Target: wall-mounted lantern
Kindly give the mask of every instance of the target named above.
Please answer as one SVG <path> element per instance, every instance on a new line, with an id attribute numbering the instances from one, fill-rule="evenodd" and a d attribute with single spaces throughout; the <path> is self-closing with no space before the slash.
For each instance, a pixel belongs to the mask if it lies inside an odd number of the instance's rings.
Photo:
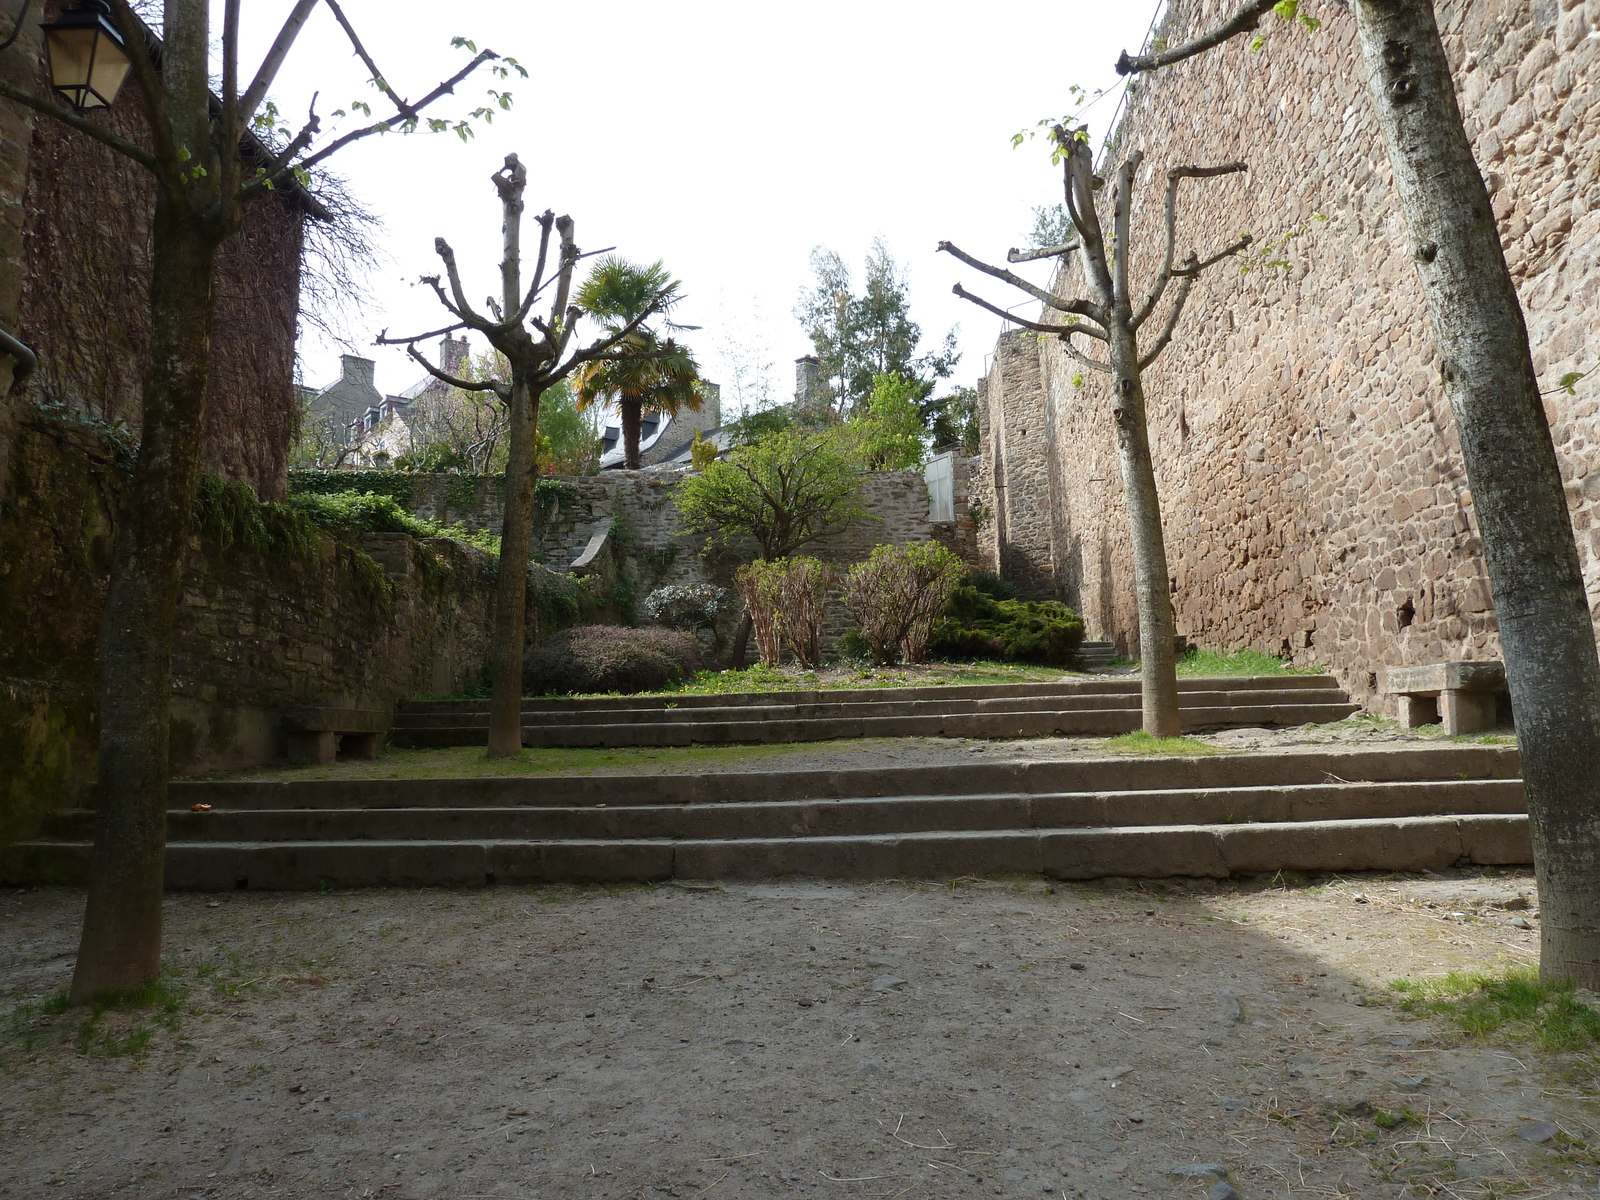
<path id="1" fill-rule="evenodd" d="M 57 19 L 40 27 L 45 34 L 53 89 L 78 113 L 111 106 L 131 66 L 124 40 L 112 21 L 107 0 L 81 0 L 75 6 L 61 13 Z"/>

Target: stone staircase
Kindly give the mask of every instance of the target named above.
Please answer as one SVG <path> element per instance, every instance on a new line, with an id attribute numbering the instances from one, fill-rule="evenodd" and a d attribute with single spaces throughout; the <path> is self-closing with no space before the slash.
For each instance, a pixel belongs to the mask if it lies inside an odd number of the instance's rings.
<path id="1" fill-rule="evenodd" d="M 1113 643 L 1106 641 L 1086 641 L 1081 644 L 1075 654 L 1076 664 L 1080 669 L 1092 671 L 1107 669 L 1119 656 L 1119 652 Z"/>
<path id="2" fill-rule="evenodd" d="M 523 744 L 534 747 L 603 747 L 811 741 L 848 738 L 915 736 L 1006 738 L 1052 735 L 1116 735 L 1137 729 L 1141 724 L 1139 679 L 1117 676 L 1043 683 L 640 697 L 530 698 L 523 705 Z M 1238 726 L 1291 726 L 1340 720 L 1359 710 L 1330 676 L 1302 675 L 1179 680 L 1183 727 L 1189 730 Z M 484 744 L 487 735 L 488 701 L 411 702 L 400 706 L 390 731 L 391 744 L 412 748 Z"/>
<path id="3" fill-rule="evenodd" d="M 1286 870 L 1434 870 L 1457 864 L 1526 864 L 1531 854 L 1516 752 L 1506 747 L 1409 745 L 1388 749 L 1178 758 L 1129 758 L 723 774 L 175 783 L 168 818 L 167 884 L 173 889 L 210 890 L 608 882 L 782 877 L 901 878 L 1037 874 L 1062 879 L 1228 875 Z M 76 810 L 51 817 L 41 838 L 0 851 L 2 885 L 78 885 L 86 878 L 92 813 Z"/>

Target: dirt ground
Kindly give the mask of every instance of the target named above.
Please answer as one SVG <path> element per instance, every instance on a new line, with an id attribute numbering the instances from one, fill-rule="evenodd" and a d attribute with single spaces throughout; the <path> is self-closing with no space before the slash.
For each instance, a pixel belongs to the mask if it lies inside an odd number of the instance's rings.
<path id="1" fill-rule="evenodd" d="M 111 1014 L 85 1032 L 81 1014 L 15 1011 L 0 1041 L 0 1197 L 522 1197 L 539 1200 L 805 1196 L 842 1198 L 1230 1196 L 1205 1164 L 1220 1166 L 1243 1198 L 1600 1196 L 1594 1062 L 1462 1039 L 1440 1021 L 1407 1018 L 1385 998 L 1388 979 L 1535 959 L 1537 903 L 1527 874 L 1462 874 L 1241 883 L 1058 885 L 1039 880 L 399 891 L 172 896 L 168 902 L 170 974 L 187 992 L 178 1014 Z M 69 975 L 82 894 L 60 890 L 0 891 L 0 1015 L 60 992 Z"/>

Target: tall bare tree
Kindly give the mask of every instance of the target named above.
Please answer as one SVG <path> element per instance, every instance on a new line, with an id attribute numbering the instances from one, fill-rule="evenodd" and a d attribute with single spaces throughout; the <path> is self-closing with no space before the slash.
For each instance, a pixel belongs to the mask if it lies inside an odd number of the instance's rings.
<path id="1" fill-rule="evenodd" d="M 266 94 L 318 0 L 296 0 L 252 80 L 240 87 L 239 36 L 241 0 L 224 0 L 219 99 L 210 90 L 210 0 L 165 0 L 159 43 L 125 0 L 108 0 L 111 15 L 131 61 L 130 73 L 149 128 L 149 145 L 128 141 L 89 116 L 0 80 L 0 95 L 71 127 L 148 169 L 155 183 L 148 363 L 142 385 L 142 434 L 116 542 L 99 638 L 99 742 L 95 830 L 87 910 L 71 992 L 74 1002 L 150 985 L 160 974 L 173 630 L 194 495 L 198 484 L 213 322 L 215 269 L 219 247 L 239 230 L 244 205 L 298 179 L 349 144 L 384 132 L 451 125 L 421 114 L 496 54 L 486 49 L 416 102 L 405 101 L 384 79 L 334 0 L 327 0 L 395 115 L 365 122 L 319 142 L 322 123 L 314 107 L 297 133 L 282 132 Z M 511 59 L 497 68 L 522 70 Z"/>
<path id="2" fill-rule="evenodd" d="M 1144 296 L 1135 296 L 1129 252 L 1133 196 L 1143 155 L 1134 152 L 1116 168 L 1109 200 L 1112 235 L 1107 239 L 1096 206 L 1098 184 L 1086 132 L 1055 127 L 1052 132 L 1063 161 L 1066 209 L 1077 240 L 1034 250 L 1011 250 L 1007 260 L 1014 263 L 1081 253 L 1083 275 L 1092 299 L 1066 299 L 1003 268 L 987 265 L 946 241 L 938 247 L 972 267 L 1018 288 L 1065 317 L 1064 323 L 1024 322 L 955 285 L 955 294 L 1030 330 L 1057 338 L 1068 356 L 1084 369 L 1112 376 L 1112 411 L 1129 518 L 1140 629 L 1143 729 L 1156 738 L 1177 736 L 1181 728 L 1177 686 L 1171 589 L 1157 487 L 1148 437 L 1143 374 L 1169 344 L 1195 281 L 1205 269 L 1243 250 L 1253 240 L 1248 235 L 1203 260 L 1191 251 L 1180 265 L 1175 262 L 1178 188 L 1184 179 L 1216 177 L 1245 171 L 1240 162 L 1211 167 L 1177 166 L 1166 172 L 1165 249 L 1161 265 Z M 1165 301 L 1167 305 L 1158 333 L 1141 349 L 1140 332 Z M 1105 345 L 1105 361 L 1088 354 L 1072 340 L 1080 335 Z"/>
<path id="3" fill-rule="evenodd" d="M 446 269 L 446 279 L 424 277 L 455 322 L 441 329 L 404 337 L 379 336 L 378 343 L 400 345 L 435 378 L 464 391 L 491 392 L 507 406 L 508 458 L 491 664 L 491 704 L 487 751 L 491 758 L 521 753 L 522 662 L 525 649 L 525 603 L 534 507 L 536 433 L 539 403 L 547 390 L 586 363 L 630 359 L 626 339 L 670 297 L 666 290 L 645 299 L 634 319 L 610 329 L 592 344 L 575 350 L 570 346 L 581 312 L 574 300 L 573 275 L 582 254 L 575 243 L 573 218 L 547 210 L 534 219 L 541 233 L 532 276 L 524 291 L 521 238 L 527 170 L 513 153 L 491 177 L 502 205 L 503 256 L 500 265 L 500 296 L 487 299 L 488 316 L 468 303 L 453 249 L 443 237 L 435 239 L 435 249 Z M 463 329 L 483 335 L 509 366 L 509 378 L 464 379 L 429 363 L 415 343 Z M 532 315 L 545 292 L 549 291 L 547 317 Z"/>
<path id="4" fill-rule="evenodd" d="M 1441 361 L 1441 380 L 1455 416 L 1490 580 L 1518 733 L 1541 901 L 1542 975 L 1594 988 L 1600 983 L 1600 659 L 1560 472 L 1534 369 L 1522 307 L 1505 260 L 1491 204 L 1462 122 L 1456 92 L 1431 0 L 1351 0 L 1371 100 L 1393 169 L 1396 189 Z M 1266 14 L 1295 15 L 1271 0 L 1246 0 L 1220 25 L 1184 45 L 1155 54 L 1121 57 L 1116 67 L 1122 74 L 1149 71 L 1182 61 L 1256 28 Z"/>

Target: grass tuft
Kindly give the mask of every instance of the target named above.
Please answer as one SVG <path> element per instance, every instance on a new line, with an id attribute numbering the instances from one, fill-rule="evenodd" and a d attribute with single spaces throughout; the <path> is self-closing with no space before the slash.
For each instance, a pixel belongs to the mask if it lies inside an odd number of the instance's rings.
<path id="1" fill-rule="evenodd" d="M 1497 1035 L 1516 1040 L 1533 1040 L 1549 1051 L 1580 1050 L 1600 1042 L 1600 1011 L 1579 999 L 1571 981 L 1545 982 L 1535 968 L 1516 967 L 1500 972 L 1466 971 L 1420 980 L 1403 979 L 1392 982 L 1401 1010 L 1420 1015 L 1438 1015 L 1451 1020 L 1469 1037 L 1488 1038 Z"/>
<path id="2" fill-rule="evenodd" d="M 1114 753 L 1139 755 L 1210 756 L 1219 752 L 1217 747 L 1191 737 L 1157 738 L 1142 730 L 1109 739 L 1106 747 Z"/>

